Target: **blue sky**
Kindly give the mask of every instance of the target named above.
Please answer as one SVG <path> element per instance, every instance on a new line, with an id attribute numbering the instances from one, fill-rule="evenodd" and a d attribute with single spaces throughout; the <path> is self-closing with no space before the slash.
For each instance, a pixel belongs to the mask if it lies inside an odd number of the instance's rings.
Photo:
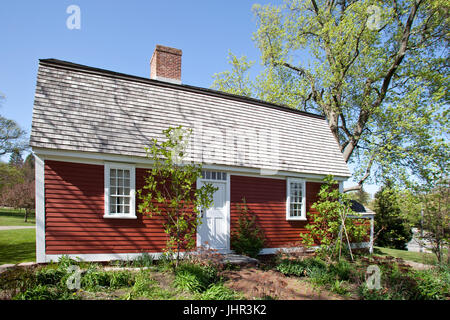
<path id="1" fill-rule="evenodd" d="M 256 30 L 255 20 L 251 11 L 252 3 L 269 4 L 279 4 L 283 1 L 245 0 L 231 0 L 227 1 L 209 0 L 175 1 L 99 1 L 30 1 L 17 0 L 1 2 L 0 9 L 1 48 L 0 53 L 0 92 L 7 97 L 0 110 L 3 116 L 16 120 L 25 130 L 30 131 L 38 60 L 42 58 L 53 58 L 139 76 L 149 77 L 150 69 L 150 58 L 157 43 L 183 50 L 182 73 L 182 83 L 203 87 L 211 87 L 213 74 L 229 69 L 226 58 L 229 50 L 239 56 L 243 54 L 254 60 L 258 59 L 259 53 L 251 40 L 252 33 Z M 81 10 L 81 29 L 69 30 L 66 25 L 66 20 L 71 15 L 65 12 L 69 5 L 78 5 Z M 368 186 L 367 190 L 372 193 L 376 190 L 376 186 Z"/>

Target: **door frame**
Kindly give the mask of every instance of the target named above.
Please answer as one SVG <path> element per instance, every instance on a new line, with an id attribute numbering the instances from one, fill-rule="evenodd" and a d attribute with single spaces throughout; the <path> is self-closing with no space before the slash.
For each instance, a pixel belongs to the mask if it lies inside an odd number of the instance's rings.
<path id="1" fill-rule="evenodd" d="M 217 182 L 226 184 L 225 185 L 225 228 L 226 248 L 217 250 L 221 253 L 226 253 L 230 252 L 230 240 L 231 236 L 230 215 L 230 193 L 231 195 L 230 188 L 231 187 L 230 180 L 230 173 L 225 171 L 219 171 L 226 173 L 226 180 L 215 180 L 200 178 L 197 179 L 196 185 L 197 189 L 201 183 L 208 182 L 212 183 Z M 201 245 L 199 234 L 199 225 L 197 228 L 196 239 L 197 247 L 200 247 Z M 214 170 L 204 170 L 207 171 L 216 171 Z"/>

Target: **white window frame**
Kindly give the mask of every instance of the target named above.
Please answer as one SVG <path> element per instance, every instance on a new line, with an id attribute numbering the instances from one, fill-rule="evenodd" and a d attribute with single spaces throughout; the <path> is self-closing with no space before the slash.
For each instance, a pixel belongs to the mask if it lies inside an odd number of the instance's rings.
<path id="1" fill-rule="evenodd" d="M 129 219 L 137 219 L 135 207 L 135 166 L 131 164 L 113 163 L 104 163 L 104 208 L 104 218 Z M 110 214 L 110 169 L 115 169 L 130 170 L 130 213 L 123 213 L 119 214 L 115 213 Z"/>
<path id="2" fill-rule="evenodd" d="M 306 182 L 304 179 L 292 178 L 287 178 L 286 186 L 286 220 L 299 221 L 306 221 Z M 302 201 L 301 216 L 291 216 L 290 209 L 290 200 L 291 186 L 290 188 L 291 183 L 300 183 L 302 187 Z"/>

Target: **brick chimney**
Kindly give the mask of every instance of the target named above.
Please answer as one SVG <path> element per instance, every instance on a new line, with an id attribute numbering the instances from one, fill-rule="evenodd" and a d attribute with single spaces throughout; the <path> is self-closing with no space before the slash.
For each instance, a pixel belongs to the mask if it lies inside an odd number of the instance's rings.
<path id="1" fill-rule="evenodd" d="M 164 81 L 173 83 L 177 84 L 181 84 L 181 61 L 182 51 L 178 49 L 167 47 L 161 45 L 157 45 L 151 59 L 151 69 L 150 78 L 152 79 Z"/>

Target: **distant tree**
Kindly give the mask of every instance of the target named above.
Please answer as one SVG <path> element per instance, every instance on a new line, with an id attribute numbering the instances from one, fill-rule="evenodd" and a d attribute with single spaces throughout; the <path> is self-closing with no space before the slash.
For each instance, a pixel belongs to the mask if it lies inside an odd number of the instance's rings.
<path id="1" fill-rule="evenodd" d="M 0 162 L 0 193 L 2 193 L 4 189 L 13 185 L 19 183 L 23 182 L 23 173 L 21 169 L 17 167 L 9 165 L 10 164 Z"/>
<path id="2" fill-rule="evenodd" d="M 450 241 L 450 188 L 448 179 L 441 179 L 431 191 L 421 197 L 423 200 L 423 221 L 422 219 L 423 236 L 422 240 L 427 240 L 428 243 L 431 243 L 433 252 L 436 256 L 439 262 L 443 262 L 444 250 L 445 248 L 449 249 Z M 447 253 L 447 257 L 450 263 L 450 253 Z"/>
<path id="3" fill-rule="evenodd" d="M 399 193 L 393 185 L 391 181 L 387 181 L 380 191 L 377 192 L 375 196 L 375 232 L 377 235 L 375 242 L 378 246 L 404 250 L 406 250 L 406 245 L 412 238 L 412 234 L 411 229 L 402 215 L 402 214 L 399 202 Z"/>
<path id="4" fill-rule="evenodd" d="M 20 209 L 25 209 L 25 215 L 24 220 L 27 221 L 30 213 L 35 207 L 35 187 L 34 158 L 31 153 L 26 159 L 25 162 L 18 160 L 22 160 L 20 152 L 16 152 L 17 157 L 11 157 L 10 164 L 0 163 L 0 205 Z"/>
<path id="5" fill-rule="evenodd" d="M 368 205 L 370 200 L 371 200 L 371 195 L 367 192 L 363 190 L 363 187 L 362 189 L 355 191 L 350 192 L 348 193 L 349 199 L 354 200 L 366 206 Z"/>
<path id="6" fill-rule="evenodd" d="M 13 185 L 2 192 L 1 197 L 1 203 L 6 206 L 15 208 L 20 209 L 25 209 L 24 221 L 27 222 L 28 217 L 30 213 L 35 207 L 35 185 L 34 181 L 28 181 L 24 180 L 24 181 Z"/>
<path id="7" fill-rule="evenodd" d="M 22 169 L 24 176 L 25 179 L 29 181 L 34 181 L 35 179 L 35 159 L 33 155 L 33 154 L 30 153 L 26 158 L 24 162 L 23 163 Z"/>
<path id="8" fill-rule="evenodd" d="M 13 120 L 8 119 L 0 115 L 0 156 L 12 152 L 16 149 L 22 150 L 26 148 L 27 144 L 24 139 L 26 132 L 20 128 L 18 124 Z M 0 92 L 0 107 L 5 98 Z"/>
<path id="9" fill-rule="evenodd" d="M 21 150 L 17 148 L 13 148 L 15 149 L 11 152 L 9 163 L 9 164 L 17 167 L 21 167 L 23 164 L 23 159 L 21 154 Z"/>

